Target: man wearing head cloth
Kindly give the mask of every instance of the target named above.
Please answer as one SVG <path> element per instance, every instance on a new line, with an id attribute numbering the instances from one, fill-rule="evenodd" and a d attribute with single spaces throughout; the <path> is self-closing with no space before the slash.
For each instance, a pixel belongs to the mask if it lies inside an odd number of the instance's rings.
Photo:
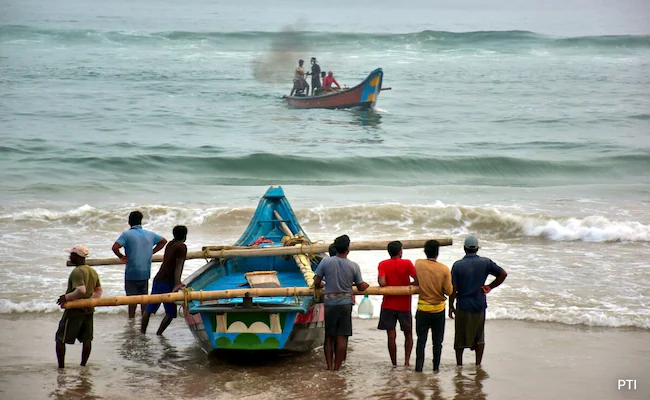
<path id="1" fill-rule="evenodd" d="M 449 300 L 449 317 L 453 320 L 455 315 L 455 346 L 457 365 L 461 366 L 464 349 L 468 348 L 476 353 L 476 365 L 481 365 L 485 343 L 484 337 L 485 311 L 487 307 L 486 295 L 493 289 L 499 286 L 507 278 L 507 273 L 489 258 L 481 257 L 477 255 L 479 248 L 478 240 L 473 236 L 468 236 L 464 242 L 464 250 L 466 254 L 464 258 L 455 262 L 451 270 L 452 283 L 453 287 Z M 489 285 L 484 284 L 489 274 L 497 277 Z"/>
<path id="2" fill-rule="evenodd" d="M 65 310 L 55 336 L 58 367 L 63 369 L 65 365 L 65 344 L 74 344 L 76 339 L 83 344 L 81 366 L 85 366 L 90 355 L 93 336 L 93 308 L 76 308 Z M 85 264 L 85 260 L 89 252 L 86 246 L 79 244 L 69 250 L 70 260 L 75 267 L 69 275 L 66 293 L 58 298 L 57 303 L 62 309 L 68 301 L 79 299 L 100 298 L 103 292 L 97 272 L 91 267 Z"/>

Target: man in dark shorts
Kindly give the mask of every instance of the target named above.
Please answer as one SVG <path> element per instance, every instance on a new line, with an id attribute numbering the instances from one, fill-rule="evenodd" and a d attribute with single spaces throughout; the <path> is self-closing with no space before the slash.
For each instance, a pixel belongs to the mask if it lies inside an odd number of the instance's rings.
<path id="1" fill-rule="evenodd" d="M 81 366 L 85 366 L 91 352 L 91 344 L 93 337 L 93 319 L 94 309 L 66 309 L 61 319 L 55 336 L 56 346 L 56 352 L 59 368 L 65 368 L 65 344 L 74 344 L 76 339 L 83 344 L 82 351 Z M 103 292 L 97 272 L 84 262 L 89 250 L 83 245 L 76 245 L 70 251 L 70 261 L 75 267 L 69 277 L 66 293 L 58 298 L 57 303 L 62 309 L 68 301 L 91 298 L 100 298 Z"/>
<path id="2" fill-rule="evenodd" d="M 450 296 L 453 290 L 450 271 L 446 265 L 437 261 L 439 253 L 439 243 L 433 239 L 425 242 L 424 251 L 427 258 L 416 260 L 415 267 L 419 288 L 418 305 L 415 318 L 417 339 L 415 372 L 422 372 L 424 363 L 427 338 L 430 329 L 431 331 L 433 346 L 433 371 L 438 372 L 441 358 L 442 345 L 444 337 L 446 296 Z"/>
<path id="3" fill-rule="evenodd" d="M 325 336 L 324 351 L 328 370 L 338 371 L 347 354 L 347 338 L 352 335 L 352 322 L 351 318 L 353 285 L 356 285 L 359 291 L 364 291 L 369 285 L 362 278 L 359 265 L 348 259 L 350 240 L 346 234 L 335 239 L 334 244 L 337 255 L 322 259 L 315 272 L 314 287 L 320 288 L 324 279 L 326 283 L 324 299 L 325 317 Z"/>
<path id="4" fill-rule="evenodd" d="M 449 298 L 449 317 L 453 320 L 455 315 L 455 346 L 457 365 L 462 365 L 463 352 L 466 347 L 476 352 L 476 365 L 481 365 L 485 344 L 484 337 L 485 311 L 487 307 L 486 295 L 493 289 L 499 286 L 507 278 L 507 273 L 489 258 L 481 257 L 476 254 L 479 249 L 477 238 L 469 235 L 464 242 L 465 257 L 455 262 L 451 271 L 453 288 L 452 294 Z M 484 285 L 489 274 L 497 278 L 488 285 Z M 454 302 L 457 298 L 457 304 L 454 308 Z"/>
<path id="5" fill-rule="evenodd" d="M 312 85 L 312 96 L 316 95 L 322 87 L 320 79 L 321 69 L 315 57 L 311 57 L 311 71 L 306 74 L 312 76 L 311 81 Z"/>
<path id="6" fill-rule="evenodd" d="M 160 294 L 174 292 L 184 287 L 181 281 L 182 273 L 187 253 L 187 247 L 185 243 L 187 236 L 187 227 L 179 225 L 173 228 L 173 235 L 174 239 L 167 244 L 165 251 L 163 262 L 156 276 L 154 277 L 151 294 Z M 164 303 L 165 315 L 157 331 L 157 335 L 161 335 L 169 325 L 173 319 L 177 317 L 176 303 Z M 151 314 L 155 314 L 160 307 L 160 303 L 156 304 L 148 304 L 142 316 L 141 333 L 145 334 Z"/>
<path id="7" fill-rule="evenodd" d="M 410 366 L 410 357 L 413 346 L 411 300 L 411 295 L 398 296 L 390 295 L 384 295 L 381 308 L 378 329 L 387 331 L 388 349 L 393 366 L 397 366 L 396 333 L 397 320 L 405 338 L 405 366 Z M 417 285 L 416 272 L 413 263 L 409 260 L 402 259 L 402 243 L 398 241 L 388 243 L 387 250 L 391 258 L 380 262 L 378 266 L 378 282 L 380 286 L 408 286 L 412 284 Z M 415 282 L 410 282 L 412 277 Z"/>
<path id="8" fill-rule="evenodd" d="M 134 211 L 130 213 L 128 221 L 131 228 L 121 234 L 112 247 L 113 252 L 122 262 L 126 264 L 125 273 L 125 291 L 127 296 L 140 295 L 148 295 L 148 282 L 151 272 L 151 267 L 152 255 L 164 248 L 167 242 L 165 238 L 141 227 L 143 216 L 140 211 Z M 128 305 L 128 318 L 134 319 L 137 305 Z M 124 247 L 126 255 L 122 255 L 120 251 L 120 247 Z M 144 312 L 143 305 L 140 312 Z"/>

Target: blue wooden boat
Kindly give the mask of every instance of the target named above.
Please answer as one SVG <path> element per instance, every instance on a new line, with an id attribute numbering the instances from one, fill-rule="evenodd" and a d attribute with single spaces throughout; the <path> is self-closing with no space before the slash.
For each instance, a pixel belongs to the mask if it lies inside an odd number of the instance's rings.
<path id="1" fill-rule="evenodd" d="M 264 297 L 222 299 L 208 302 L 190 301 L 185 307 L 185 321 L 206 354 L 219 349 L 238 350 L 273 350 L 306 351 L 322 345 L 324 340 L 324 311 L 322 303 L 317 303 L 312 296 Z M 212 260 L 189 277 L 184 283 L 194 291 L 207 291 L 248 288 L 257 284 L 249 279 L 258 275 L 276 281 L 268 283 L 281 287 L 308 287 L 305 277 L 293 257 L 239 257 Z M 286 235 L 281 226 L 283 221 L 293 233 L 305 235 L 281 187 L 271 187 L 261 199 L 247 228 L 234 246 L 249 246 L 264 239 L 258 246 L 263 247 L 283 246 L 282 240 Z M 315 270 L 321 256 L 310 260 L 311 272 Z M 279 213 L 280 221 L 275 213 Z"/>

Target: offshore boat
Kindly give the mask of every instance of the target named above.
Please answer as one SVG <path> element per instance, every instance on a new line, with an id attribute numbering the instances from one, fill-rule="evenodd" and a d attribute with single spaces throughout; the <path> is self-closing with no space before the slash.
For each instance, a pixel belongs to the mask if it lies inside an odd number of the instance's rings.
<path id="1" fill-rule="evenodd" d="M 307 96 L 303 95 L 299 96 L 283 96 L 284 101 L 286 101 L 290 107 L 305 109 L 314 108 L 337 109 L 355 108 L 360 109 L 369 109 L 375 106 L 378 99 L 379 93 L 383 90 L 389 90 L 389 88 L 382 89 L 383 71 L 381 68 L 377 68 L 369 74 L 367 78 L 359 84 L 351 88 L 327 93 L 315 96 Z"/>

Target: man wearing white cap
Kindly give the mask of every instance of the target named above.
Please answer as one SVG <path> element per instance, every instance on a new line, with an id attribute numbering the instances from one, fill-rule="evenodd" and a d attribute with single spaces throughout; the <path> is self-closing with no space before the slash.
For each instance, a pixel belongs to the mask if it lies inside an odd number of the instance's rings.
<path id="1" fill-rule="evenodd" d="M 81 366 L 85 366 L 90 355 L 93 336 L 93 308 L 81 309 L 66 309 L 61 319 L 55 336 L 56 344 L 56 351 L 59 368 L 64 368 L 65 352 L 65 344 L 74 344 L 76 339 L 83 344 Z M 57 299 L 57 304 L 63 308 L 68 301 L 90 298 L 100 298 L 103 292 L 97 272 L 84 262 L 89 252 L 85 245 L 76 245 L 69 251 L 71 263 L 75 266 L 69 277 L 66 293 Z"/>
<path id="2" fill-rule="evenodd" d="M 486 295 L 493 289 L 500 285 L 507 278 L 507 273 L 489 258 L 481 257 L 476 254 L 479 249 L 478 240 L 473 236 L 468 236 L 464 242 L 464 250 L 466 254 L 464 258 L 455 262 L 451 270 L 452 283 L 453 287 L 449 300 L 449 317 L 453 320 L 455 315 L 455 346 L 457 365 L 462 365 L 463 352 L 466 347 L 476 352 L 476 365 L 481 365 L 485 344 L 484 335 L 485 313 L 487 306 Z M 484 285 L 489 274 L 497 278 L 489 284 Z M 454 306 L 456 298 L 458 303 Z"/>

